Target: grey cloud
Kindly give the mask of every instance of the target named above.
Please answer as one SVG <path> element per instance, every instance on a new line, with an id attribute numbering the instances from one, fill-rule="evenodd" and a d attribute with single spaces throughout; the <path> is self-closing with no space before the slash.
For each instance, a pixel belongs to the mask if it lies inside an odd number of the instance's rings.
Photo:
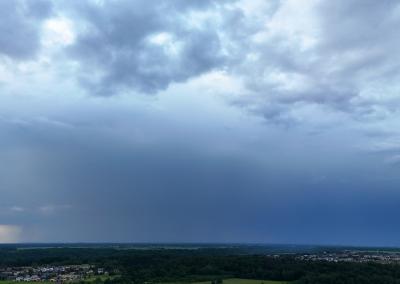
<path id="1" fill-rule="evenodd" d="M 53 8 L 52 4 L 53 3 L 48 0 L 37 0 L 33 1 L 25 1 L 25 5 L 27 14 L 38 19 L 41 19 L 49 17 L 52 13 L 52 8 Z"/>
<path id="2" fill-rule="evenodd" d="M 338 70 L 338 74 L 332 73 L 346 83 L 349 79 L 356 80 L 378 80 L 389 81 L 385 78 L 399 77 L 396 70 L 398 65 L 394 59 L 398 57 L 397 51 L 400 45 L 400 41 L 397 36 L 398 28 L 400 21 L 399 5 L 398 1 L 364 1 L 354 0 L 352 1 L 339 1 L 323 3 L 319 8 L 321 18 L 322 38 L 319 49 L 326 60 L 335 63 L 331 58 L 337 58 Z"/>
<path id="3" fill-rule="evenodd" d="M 101 5 L 87 3 L 73 6 L 73 10 L 78 13 L 88 28 L 79 33 L 75 44 L 70 49 L 70 54 L 80 62 L 82 69 L 80 80 L 92 93 L 108 96 L 132 88 L 145 93 L 153 93 L 166 88 L 171 82 L 182 82 L 188 79 L 218 67 L 224 62 L 225 58 L 221 51 L 221 45 L 219 36 L 216 30 L 208 26 L 191 26 L 188 11 L 203 11 L 217 4 L 213 1 L 157 1 L 150 5 L 148 1 L 119 1 L 111 3 L 107 2 Z M 166 37 L 165 42 L 158 44 L 151 43 L 148 38 L 161 33 L 165 33 Z"/>
<path id="4" fill-rule="evenodd" d="M 399 64 L 397 28 L 400 21 L 399 4 L 395 1 L 348 1 L 322 2 L 312 9 L 313 26 L 316 31 L 314 44 L 305 48 L 300 47 L 301 37 L 295 32 L 275 31 L 267 25 L 277 17 L 286 4 L 297 2 L 274 1 L 263 11 L 257 11 L 262 17 L 257 18 L 245 13 L 245 6 L 235 6 L 235 1 L 146 1 L 142 0 L 130 1 L 121 0 L 109 2 L 81 1 L 55 2 L 57 14 L 66 16 L 75 23 L 76 42 L 67 48 L 68 59 L 76 60 L 80 65 L 79 73 L 75 70 L 73 76 L 92 94 L 106 96 L 124 92 L 138 91 L 144 93 L 155 93 L 166 88 L 172 83 L 185 81 L 215 69 L 224 70 L 227 74 L 239 77 L 245 82 L 246 96 L 235 103 L 261 115 L 267 118 L 286 117 L 285 111 L 293 109 L 299 104 L 314 104 L 328 107 L 340 112 L 352 114 L 355 119 L 379 119 L 382 115 L 382 108 L 392 114 L 397 109 L 398 99 L 386 99 L 385 91 L 399 82 Z M 51 12 L 51 6 L 45 0 L 20 2 L 1 2 L 10 17 L 2 17 L 2 28 L 14 23 L 16 32 L 0 39 L 0 52 L 15 57 L 28 57 L 34 55 L 38 48 L 37 23 Z M 266 39 L 256 42 L 254 36 L 267 32 Z M 209 17 L 195 15 L 208 12 L 213 14 Z M 273 112 L 284 112 L 273 116 L 269 115 L 273 107 Z M 289 17 L 288 23 L 296 27 Z M 33 22 L 37 25 L 26 25 Z M 379 96 L 384 99 L 373 99 Z M 18 40 L 26 36 L 26 40 Z"/>
<path id="5" fill-rule="evenodd" d="M 369 48 L 391 45 L 389 43 L 398 42 L 397 38 L 392 36 L 398 32 L 397 27 L 400 21 L 399 14 L 399 2 L 394 0 L 375 1 L 371 0 L 357 0 L 347 1 L 341 0 L 337 1 L 322 2 L 320 7 L 323 32 L 326 33 L 323 46 L 331 50 L 341 51 L 356 48 Z"/>
<path id="6" fill-rule="evenodd" d="M 251 53 L 257 56 L 257 60 L 245 60 L 240 64 L 232 67 L 233 72 L 244 79 L 249 92 L 246 101 L 242 100 L 240 104 L 252 110 L 258 107 L 259 113 L 264 114 L 263 105 L 277 105 L 276 109 L 284 111 L 279 105 L 286 104 L 290 110 L 295 109 L 298 102 L 326 106 L 340 112 L 351 114 L 357 119 L 380 119 L 379 109 L 384 109 L 391 113 L 397 111 L 395 106 L 400 103 L 398 99 L 388 99 L 391 95 L 388 91 L 395 92 L 400 78 L 399 69 L 399 56 L 397 51 L 400 47 L 400 42 L 397 35 L 400 22 L 400 6 L 398 1 L 323 1 L 312 9 L 313 15 L 308 15 L 313 21 L 315 43 L 305 48 L 299 48 L 302 31 L 293 33 L 284 31 L 274 34 L 273 29 L 269 30 L 262 25 L 248 33 L 248 42 L 259 32 L 271 33 L 265 40 L 245 46 L 244 53 Z M 275 16 L 279 17 L 279 9 L 290 3 L 282 0 Z M 290 23 L 291 19 L 287 21 L 296 29 L 296 23 Z M 379 96 L 384 99 L 372 99 Z M 280 76 L 278 79 L 270 76 Z M 280 81 L 283 76 L 285 80 Z"/>
<path id="7" fill-rule="evenodd" d="M 338 111 L 353 113 L 355 117 L 373 117 L 375 113 L 374 102 L 360 96 L 372 84 L 390 83 L 397 80 L 396 69 L 386 52 L 399 44 L 394 40 L 386 41 L 383 37 L 395 38 L 391 32 L 384 34 L 384 30 L 395 31 L 398 15 L 387 8 L 394 8 L 395 2 L 387 1 L 380 5 L 370 1 L 361 3 L 356 1 L 319 4 L 313 11 L 319 31 L 316 45 L 302 50 L 288 33 L 275 33 L 265 41 L 255 43 L 252 37 L 261 32 L 271 32 L 265 26 L 265 22 L 271 21 L 284 5 L 285 1 L 268 6 L 264 14 L 264 20 L 250 18 L 239 7 L 226 9 L 221 2 L 207 1 L 203 2 L 161 1 L 154 5 L 137 1 L 132 2 L 118 1 L 112 4 L 95 5 L 90 2 L 73 2 L 72 9 L 86 28 L 79 31 L 76 43 L 69 51 L 73 58 L 78 59 L 82 68 L 78 79 L 91 93 L 107 96 L 133 89 L 140 92 L 153 93 L 166 88 L 173 82 L 182 82 L 214 69 L 219 68 L 244 79 L 249 95 L 238 104 L 253 110 L 258 107 L 261 114 L 270 117 L 268 113 L 264 114 L 263 105 L 276 106 L 276 110 L 284 111 L 299 103 L 316 104 L 330 107 Z M 220 16 L 220 21 L 203 20 L 198 26 L 190 26 L 190 13 L 194 11 L 210 11 Z M 166 32 L 169 37 L 159 44 L 149 43 L 149 37 Z M 275 80 L 275 76 L 287 76 L 284 81 Z M 250 55 L 257 55 L 257 60 L 248 60 Z M 294 87 L 286 87 L 294 82 Z M 349 15 L 354 9 L 355 15 Z M 371 8 L 372 4 L 380 7 Z"/>
<path id="8" fill-rule="evenodd" d="M 41 0 L 35 1 L 19 0 L 13 1 L 1 0 L 0 5 L 0 54 L 16 59 L 28 59 L 34 57 L 40 48 L 40 25 L 44 19 L 51 15 L 52 8 L 51 1 Z"/>

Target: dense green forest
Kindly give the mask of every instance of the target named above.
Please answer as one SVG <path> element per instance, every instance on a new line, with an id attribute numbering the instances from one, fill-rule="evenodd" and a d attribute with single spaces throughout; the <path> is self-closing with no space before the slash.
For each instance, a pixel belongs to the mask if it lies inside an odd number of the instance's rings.
<path id="1" fill-rule="evenodd" d="M 80 264 L 89 263 L 104 267 L 120 276 L 111 279 L 105 280 L 106 284 L 139 283 L 191 282 L 230 278 L 239 278 L 290 281 L 297 284 L 330 283 L 338 284 L 343 283 L 400 283 L 400 266 L 396 265 L 369 263 L 347 263 L 313 262 L 296 260 L 293 255 L 282 255 L 278 257 L 274 257 L 261 254 L 249 254 L 237 249 L 200 248 L 196 249 L 126 249 L 104 248 L 53 248 L 19 249 L 10 247 L 0 249 L 0 267 L 17 266 L 31 266 L 47 264 Z"/>

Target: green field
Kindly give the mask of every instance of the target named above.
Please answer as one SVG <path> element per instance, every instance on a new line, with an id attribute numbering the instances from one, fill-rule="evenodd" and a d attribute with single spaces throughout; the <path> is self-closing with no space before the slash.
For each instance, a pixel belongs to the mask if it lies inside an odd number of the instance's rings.
<path id="1" fill-rule="evenodd" d="M 110 279 L 110 280 L 121 276 L 119 275 L 108 276 L 106 275 L 97 275 L 99 276 L 94 276 L 87 278 L 82 281 L 87 282 L 94 282 L 98 279 L 102 280 L 100 281 L 106 281 L 104 280 Z M 0 284 L 2 284 L 1 282 Z"/>
<path id="2" fill-rule="evenodd" d="M 224 279 L 222 284 L 284 284 L 289 282 L 276 281 L 264 280 L 245 279 L 232 278 L 230 279 Z M 205 281 L 203 282 L 194 282 L 190 284 L 209 284 L 212 282 L 210 281 Z M 179 284 L 177 283 L 168 283 L 171 284 Z M 185 284 L 183 283 L 178 283 L 181 284 Z"/>

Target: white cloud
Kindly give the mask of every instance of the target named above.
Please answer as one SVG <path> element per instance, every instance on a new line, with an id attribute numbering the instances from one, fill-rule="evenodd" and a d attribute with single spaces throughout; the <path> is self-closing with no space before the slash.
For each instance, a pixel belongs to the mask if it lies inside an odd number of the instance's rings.
<path id="1" fill-rule="evenodd" d="M 51 214 L 57 211 L 62 210 L 67 210 L 71 208 L 71 205 L 65 204 L 58 205 L 56 204 L 50 204 L 41 206 L 38 208 L 39 212 L 40 212 L 44 214 Z"/>
<path id="2" fill-rule="evenodd" d="M 11 211 L 16 212 L 24 212 L 25 210 L 25 208 L 18 206 L 12 206 L 10 209 Z"/>
<path id="3" fill-rule="evenodd" d="M 72 22 L 66 18 L 54 18 L 47 20 L 44 24 L 42 35 L 42 44 L 48 48 L 54 46 L 63 46 L 73 44 L 75 40 L 75 35 Z"/>
<path id="4" fill-rule="evenodd" d="M 303 49 L 306 49 L 314 47 L 318 40 L 319 28 L 317 21 L 318 19 L 315 15 L 314 8 L 319 1 L 312 1 L 308 0 L 304 1 L 294 0 L 296 1 L 290 0 L 288 1 L 283 1 L 281 6 L 272 18 L 268 19 L 265 23 L 265 28 L 255 35 L 254 39 L 258 42 L 262 42 L 268 40 L 278 37 L 284 37 L 290 45 L 297 46 Z"/>

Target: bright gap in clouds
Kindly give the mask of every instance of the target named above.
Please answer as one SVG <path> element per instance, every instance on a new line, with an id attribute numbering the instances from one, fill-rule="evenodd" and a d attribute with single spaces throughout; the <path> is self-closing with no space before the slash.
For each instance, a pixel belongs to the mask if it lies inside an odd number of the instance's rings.
<path id="1" fill-rule="evenodd" d="M 56 18 L 50 19 L 45 22 L 43 26 L 42 43 L 45 47 L 60 46 L 64 46 L 69 45 L 74 43 L 75 39 L 75 34 L 73 29 L 73 25 L 70 19 L 59 17 L 61 18 Z"/>

